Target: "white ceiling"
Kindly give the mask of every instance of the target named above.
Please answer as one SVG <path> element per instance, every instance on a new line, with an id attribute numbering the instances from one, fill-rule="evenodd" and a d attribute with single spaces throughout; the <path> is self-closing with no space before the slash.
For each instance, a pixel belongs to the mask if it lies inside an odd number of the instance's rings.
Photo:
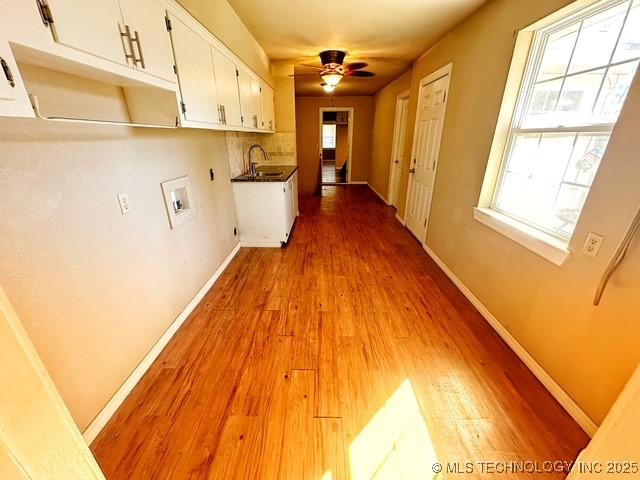
<path id="1" fill-rule="evenodd" d="M 296 95 L 326 95 L 320 87 L 321 79 L 313 74 L 314 70 L 303 67 L 302 63 L 320 64 L 317 54 L 325 49 L 339 49 L 347 51 L 346 62 L 363 61 L 370 63 L 367 69 L 377 74 L 372 78 L 347 78 L 341 83 L 334 93 L 338 95 L 371 95 L 408 69 L 411 63 L 446 33 L 487 0 L 229 0 L 229 2 L 266 52 L 273 62 L 294 63 L 296 74 L 311 74 L 296 78 Z"/>

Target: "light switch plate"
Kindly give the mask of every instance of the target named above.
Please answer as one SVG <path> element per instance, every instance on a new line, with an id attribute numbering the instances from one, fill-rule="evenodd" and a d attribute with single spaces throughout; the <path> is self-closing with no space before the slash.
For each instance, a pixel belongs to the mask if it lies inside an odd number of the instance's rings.
<path id="1" fill-rule="evenodd" d="M 588 236 L 583 247 L 583 253 L 587 255 L 592 257 L 596 257 L 602 244 L 604 237 L 595 233 L 591 232 Z"/>
<path id="2" fill-rule="evenodd" d="M 131 205 L 129 201 L 128 194 L 124 193 L 121 193 L 117 195 L 117 196 L 120 206 L 122 214 L 124 215 L 130 212 L 132 209 Z"/>

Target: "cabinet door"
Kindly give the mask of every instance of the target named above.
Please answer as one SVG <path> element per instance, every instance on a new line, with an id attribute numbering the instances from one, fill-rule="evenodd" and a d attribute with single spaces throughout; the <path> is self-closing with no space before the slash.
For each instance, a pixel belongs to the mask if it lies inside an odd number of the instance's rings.
<path id="1" fill-rule="evenodd" d="M 240 94 L 242 117 L 242 126 L 249 128 L 256 128 L 255 121 L 255 108 L 252 90 L 252 78 L 243 70 L 239 70 L 238 82 Z"/>
<path id="2" fill-rule="evenodd" d="M 295 213 L 293 209 L 293 192 L 292 177 L 288 181 L 283 184 L 284 196 L 285 220 L 285 235 L 287 239 L 293 225 L 295 217 Z"/>
<path id="3" fill-rule="evenodd" d="M 171 81 L 175 81 L 173 56 L 171 48 L 171 43 L 165 20 L 166 11 L 164 5 L 157 0 L 120 0 L 124 23 L 129 26 L 133 40 L 133 53 L 136 59 L 132 64 L 144 71 L 158 77 Z"/>
<path id="4" fill-rule="evenodd" d="M 255 127 L 260 129 L 264 128 L 262 124 L 263 119 L 262 106 L 262 89 L 259 81 L 252 78 L 251 81 L 251 90 L 253 106 L 253 111 L 254 117 L 253 123 Z"/>
<path id="5" fill-rule="evenodd" d="M 293 217 L 297 217 L 299 213 L 298 204 L 298 181 L 297 170 L 292 176 L 291 180 L 292 182 L 292 201 Z"/>
<path id="6" fill-rule="evenodd" d="M 261 98 L 262 102 L 262 112 L 263 116 L 261 124 L 263 128 L 271 131 L 275 131 L 274 104 L 274 93 L 272 88 L 268 85 L 263 83 L 262 86 Z"/>
<path id="7" fill-rule="evenodd" d="M 218 96 L 218 101 L 223 111 L 223 119 L 224 123 L 234 126 L 243 126 L 242 118 L 240 97 L 238 81 L 238 71 L 235 64 L 232 60 L 214 47 L 212 50 Z"/>
<path id="8" fill-rule="evenodd" d="M 35 117 L 23 82 L 12 52 L 7 42 L 0 40 L 0 116 L 23 117 Z"/>
<path id="9" fill-rule="evenodd" d="M 122 64 L 127 64 L 127 54 L 129 50 L 129 46 L 120 33 L 125 30 L 118 0 L 97 0 L 93 1 L 81 0 L 47 0 L 54 20 L 52 26 L 55 38 L 61 44 Z"/>
<path id="10" fill-rule="evenodd" d="M 177 18 L 169 14 L 172 25 L 171 34 L 181 96 L 184 107 L 184 118 L 188 121 L 212 124 L 219 124 L 219 116 L 215 78 L 210 44 L 198 34 Z"/>

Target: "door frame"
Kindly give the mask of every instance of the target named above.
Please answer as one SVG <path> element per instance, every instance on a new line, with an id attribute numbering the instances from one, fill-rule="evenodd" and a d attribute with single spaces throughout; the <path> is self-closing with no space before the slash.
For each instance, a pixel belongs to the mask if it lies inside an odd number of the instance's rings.
<path id="1" fill-rule="evenodd" d="M 394 193 L 397 197 L 400 192 L 394 192 L 392 190 L 395 180 L 395 174 L 398 169 L 394 166 L 394 162 L 397 156 L 400 140 L 399 136 L 400 132 L 400 112 L 401 102 L 405 100 L 410 101 L 411 89 L 408 89 L 397 95 L 396 100 L 395 114 L 393 136 L 392 146 L 389 170 L 389 185 L 386 202 L 388 205 L 392 205 L 392 193 Z M 408 105 L 407 103 L 407 121 L 408 119 Z M 404 165 L 399 165 L 401 171 Z M 400 198 L 396 198 L 396 204 L 399 199 Z M 397 208 L 397 204 L 392 206 Z M 406 130 L 405 132 L 405 141 L 406 139 Z"/>
<path id="2" fill-rule="evenodd" d="M 354 107 L 319 107 L 319 126 L 318 149 L 320 161 L 320 170 L 321 174 L 320 181 L 320 186 L 325 185 L 322 181 L 322 136 L 323 114 L 325 112 L 340 112 L 345 111 L 349 112 L 348 135 L 349 148 L 347 162 L 347 180 L 346 184 L 351 184 L 352 166 L 353 136 L 354 112 Z"/>
<path id="3" fill-rule="evenodd" d="M 418 149 L 416 134 L 419 126 L 420 118 L 419 113 L 422 106 L 422 92 L 423 88 L 436 81 L 448 76 L 447 93 L 450 85 L 453 63 L 448 64 L 422 78 L 419 83 L 417 109 L 416 107 L 411 154 L 411 158 L 409 162 L 409 168 L 414 163 L 417 147 Z M 431 205 L 433 201 L 437 172 L 440 161 L 440 148 L 442 140 L 442 135 L 438 147 L 436 165 L 434 171 L 433 188 L 429 200 L 429 214 L 427 215 L 425 229 L 425 238 L 421 240 L 422 245 L 426 245 L 426 240 L 428 232 L 429 221 L 431 213 Z M 406 223 L 407 208 L 411 193 L 411 182 L 409 177 L 408 181 L 407 194 L 405 200 L 405 206 L 404 219 Z M 444 101 L 443 128 L 443 134 L 449 96 L 447 95 Z"/>

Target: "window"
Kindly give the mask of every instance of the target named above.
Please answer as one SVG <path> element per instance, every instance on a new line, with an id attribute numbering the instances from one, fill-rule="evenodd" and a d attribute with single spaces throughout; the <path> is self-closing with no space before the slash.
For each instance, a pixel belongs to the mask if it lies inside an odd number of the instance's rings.
<path id="1" fill-rule="evenodd" d="M 491 206 L 493 210 L 564 241 L 571 237 L 634 76 L 640 59 L 640 0 L 600 2 L 590 8 L 536 32 L 524 79 L 520 90 L 515 112 Z"/>
<path id="2" fill-rule="evenodd" d="M 323 124 L 322 129 L 322 149 L 336 149 L 336 124 Z"/>

